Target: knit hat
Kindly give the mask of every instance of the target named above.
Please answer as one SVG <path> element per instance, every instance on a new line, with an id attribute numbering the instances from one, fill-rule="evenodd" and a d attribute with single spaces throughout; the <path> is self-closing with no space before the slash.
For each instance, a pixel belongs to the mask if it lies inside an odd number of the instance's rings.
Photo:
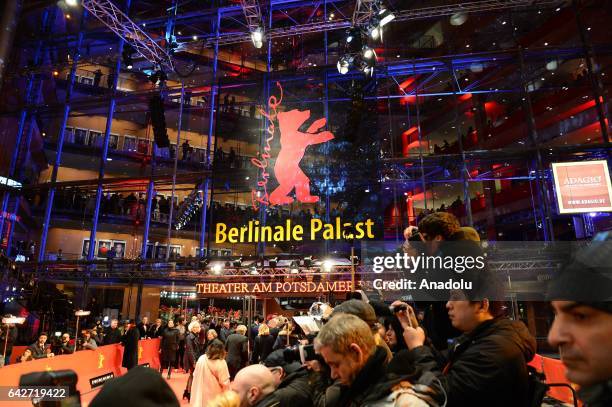
<path id="1" fill-rule="evenodd" d="M 373 307 L 367 303 L 360 300 L 352 299 L 342 303 L 335 307 L 331 315 L 331 318 L 338 314 L 343 313 L 355 315 L 367 323 L 371 328 L 375 327 L 378 321 Z"/>
<path id="2" fill-rule="evenodd" d="M 138 366 L 128 371 L 124 376 L 113 379 L 107 382 L 96 397 L 90 402 L 90 407 L 102 407 L 116 405 L 126 405 L 132 407 L 178 407 L 179 403 L 173 391 L 157 370 L 142 366 Z"/>
<path id="3" fill-rule="evenodd" d="M 574 258 L 549 284 L 547 296 L 548 300 L 561 300 L 572 301 L 583 304 L 612 314 L 612 260 L 612 241 L 599 241 L 592 243 L 578 252 Z"/>

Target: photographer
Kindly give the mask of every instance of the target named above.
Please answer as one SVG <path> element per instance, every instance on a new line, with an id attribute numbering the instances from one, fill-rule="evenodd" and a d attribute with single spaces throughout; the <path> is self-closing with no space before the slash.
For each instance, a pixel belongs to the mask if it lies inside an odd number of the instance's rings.
<path id="1" fill-rule="evenodd" d="M 79 350 L 93 350 L 97 349 L 98 346 L 96 342 L 93 338 L 90 330 L 87 330 L 83 331 L 83 336 L 81 341 L 80 342 Z"/>
<path id="2" fill-rule="evenodd" d="M 61 355 L 66 354 L 70 354 L 74 353 L 74 346 L 70 344 L 70 336 L 68 333 L 64 333 L 61 337 L 60 341 L 57 345 L 55 351 L 56 354 Z"/>
<path id="3" fill-rule="evenodd" d="M 404 329 L 403 336 L 410 351 L 401 351 L 396 354 L 393 363 L 401 372 L 402 366 L 412 364 L 423 371 L 436 374 L 448 396 L 448 406 L 506 406 L 511 407 L 528 405 L 528 380 L 527 363 L 534 357 L 536 345 L 535 341 L 523 323 L 503 318 L 503 288 L 496 281 L 494 277 L 486 274 L 474 276 L 476 289 L 469 292 L 454 290 L 446 304 L 449 316 L 453 326 L 464 334 L 456 338 L 443 363 L 438 360 L 431 348 L 424 346 L 426 339 L 423 329 L 413 324 L 416 319 L 412 308 L 397 300 L 392 306 L 407 306 L 406 310 L 396 313 Z"/>
<path id="4" fill-rule="evenodd" d="M 371 329 L 364 321 L 353 315 L 342 313 L 332 317 L 322 328 L 315 340 L 315 347 L 331 370 L 331 377 L 338 380 L 342 386 L 339 402 L 332 405 L 343 406 L 363 406 L 377 404 L 388 404 L 396 406 L 409 406 L 414 407 L 439 406 L 438 401 L 444 401 L 435 389 L 429 385 L 430 377 L 424 376 L 419 386 L 415 386 L 410 382 L 411 376 L 388 375 L 386 369 L 386 359 L 387 355 L 384 349 L 376 346 L 375 340 Z"/>

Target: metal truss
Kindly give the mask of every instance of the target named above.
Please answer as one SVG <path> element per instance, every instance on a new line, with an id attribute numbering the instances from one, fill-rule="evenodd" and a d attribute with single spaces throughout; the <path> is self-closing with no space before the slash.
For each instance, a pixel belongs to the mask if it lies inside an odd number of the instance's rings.
<path id="1" fill-rule="evenodd" d="M 526 7 L 551 7 L 563 4 L 564 0 L 485 0 L 439 6 L 405 10 L 394 13 L 396 17 L 391 24 L 400 21 L 408 21 L 453 15 L 457 13 L 474 13 Z M 274 38 L 300 35 L 312 33 L 338 30 L 348 28 L 357 20 L 359 25 L 367 21 L 373 12 L 373 0 L 358 0 L 352 20 L 348 19 L 301 24 L 286 28 L 273 29 L 268 33 L 269 37 Z M 206 46 L 212 46 L 217 42 L 221 45 L 228 45 L 246 42 L 250 41 L 250 33 L 236 32 L 223 34 L 218 37 L 209 37 L 206 41 Z"/>
<path id="2" fill-rule="evenodd" d="M 367 24 L 378 10 L 378 7 L 380 3 L 378 0 L 357 0 L 352 19 L 352 26 L 359 26 Z"/>
<path id="3" fill-rule="evenodd" d="M 505 272 L 528 271 L 541 271 L 545 270 L 550 271 L 558 271 L 563 264 L 558 260 L 545 260 L 524 260 L 514 261 L 510 260 L 500 261 L 490 261 L 487 263 L 490 269 L 495 272 Z"/>
<path id="4" fill-rule="evenodd" d="M 174 66 L 170 55 L 155 41 L 135 23 L 116 6 L 109 0 L 84 0 L 82 3 L 84 8 L 93 15 L 117 35 L 129 44 L 144 58 L 153 64 L 169 70 L 174 70 Z"/>
<path id="5" fill-rule="evenodd" d="M 240 0 L 241 7 L 245 17 L 249 31 L 249 35 L 251 35 L 259 29 L 263 37 L 264 28 L 262 18 L 261 10 L 257 0 Z"/>

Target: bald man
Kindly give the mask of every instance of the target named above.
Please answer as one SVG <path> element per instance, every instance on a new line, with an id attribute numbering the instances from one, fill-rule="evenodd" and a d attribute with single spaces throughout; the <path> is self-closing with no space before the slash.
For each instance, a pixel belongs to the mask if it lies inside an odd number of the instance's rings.
<path id="1" fill-rule="evenodd" d="M 240 399 L 240 407 L 249 407 L 253 406 L 260 407 L 271 407 L 279 405 L 279 399 L 274 395 L 275 385 L 274 376 L 264 365 L 256 364 L 241 369 L 236 375 L 235 379 L 231 384 L 231 389 L 239 395 Z"/>

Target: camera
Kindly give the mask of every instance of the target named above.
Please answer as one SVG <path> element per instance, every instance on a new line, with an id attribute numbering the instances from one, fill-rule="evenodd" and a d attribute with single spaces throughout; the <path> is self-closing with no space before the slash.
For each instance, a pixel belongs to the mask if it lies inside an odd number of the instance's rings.
<path id="1" fill-rule="evenodd" d="M 63 397 L 56 400 L 42 400 L 32 399 L 32 405 L 39 407 L 81 407 L 80 394 L 76 386 L 78 381 L 77 374 L 72 370 L 60 370 L 55 371 L 36 372 L 22 375 L 19 382 L 19 387 L 45 386 L 46 387 L 67 387 L 67 397 Z"/>
<path id="2" fill-rule="evenodd" d="M 319 357 L 316 353 L 313 344 L 303 345 L 299 344 L 285 349 L 283 353 L 283 357 L 287 363 L 298 362 L 303 364 L 307 361 L 315 360 L 319 360 Z"/>
<path id="3" fill-rule="evenodd" d="M 401 311 L 405 311 L 407 310 L 407 306 L 404 304 L 400 304 L 402 305 L 394 306 L 390 306 L 389 308 L 392 313 L 397 313 Z"/>

